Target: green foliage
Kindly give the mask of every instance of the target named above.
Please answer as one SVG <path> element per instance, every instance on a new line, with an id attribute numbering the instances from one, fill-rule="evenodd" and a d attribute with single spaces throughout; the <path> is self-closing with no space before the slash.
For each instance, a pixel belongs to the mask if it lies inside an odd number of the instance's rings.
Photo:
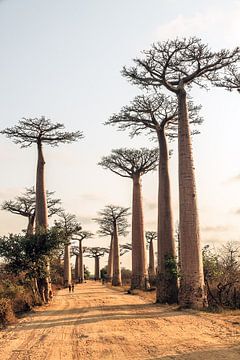
<path id="1" fill-rule="evenodd" d="M 64 240 L 60 232 L 55 229 L 44 233 L 36 235 L 28 235 L 26 236 L 10 234 L 9 236 L 4 236 L 0 238 L 0 256 L 6 261 L 6 270 L 16 275 L 18 275 L 23 272 L 25 273 L 25 277 L 29 279 L 38 278 L 43 278 L 47 275 L 46 268 L 46 258 L 51 258 L 56 250 L 63 244 Z"/>
<path id="2" fill-rule="evenodd" d="M 84 267 L 84 277 L 87 281 L 90 277 L 90 272 L 88 268 L 86 267 Z"/>
<path id="3" fill-rule="evenodd" d="M 168 255 L 166 256 L 165 257 L 165 267 L 171 275 L 178 276 L 179 276 L 178 268 L 177 265 L 177 261 L 176 257 L 175 257 Z"/>

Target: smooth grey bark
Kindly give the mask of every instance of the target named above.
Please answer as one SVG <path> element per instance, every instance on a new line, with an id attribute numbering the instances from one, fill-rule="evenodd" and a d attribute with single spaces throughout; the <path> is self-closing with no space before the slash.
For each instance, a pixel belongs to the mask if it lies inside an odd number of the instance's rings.
<path id="1" fill-rule="evenodd" d="M 64 248 L 64 286 L 67 286 L 71 284 L 72 282 L 71 266 L 70 257 L 70 244 L 66 244 Z"/>
<path id="2" fill-rule="evenodd" d="M 178 137 L 179 169 L 179 195 L 180 217 L 179 226 L 181 251 L 180 252 L 181 273 L 179 295 L 179 305 L 184 308 L 187 307 L 199 309 L 203 308 L 207 303 L 204 283 L 202 254 L 200 244 L 200 238 L 196 191 L 195 179 L 192 152 L 191 140 L 189 128 L 188 113 L 186 98 L 186 92 L 183 84 L 180 84 L 177 95 L 178 99 L 179 116 Z"/>
<path id="3" fill-rule="evenodd" d="M 112 282 L 113 274 L 113 233 L 111 236 L 110 247 L 108 259 L 107 274 L 107 280 L 108 282 Z"/>
<path id="4" fill-rule="evenodd" d="M 40 141 L 37 143 L 38 153 L 37 172 L 36 181 L 36 233 L 41 233 L 47 231 L 48 225 L 47 204 L 45 184 L 45 175 L 44 177 L 45 169 L 45 162 L 42 149 L 42 144 Z M 43 302 L 48 302 L 52 292 L 51 286 L 50 275 L 50 264 L 48 259 L 46 259 L 46 270 L 47 276 L 39 282 L 41 283 L 40 291 Z"/>
<path id="5" fill-rule="evenodd" d="M 113 270 L 112 285 L 115 286 L 121 286 L 122 284 L 121 278 L 120 259 L 120 253 L 117 228 L 116 220 L 113 225 Z"/>
<path id="6" fill-rule="evenodd" d="M 80 283 L 84 282 L 84 268 L 83 257 L 83 253 L 82 240 L 80 240 L 79 243 L 79 279 Z"/>
<path id="7" fill-rule="evenodd" d="M 46 231 L 48 226 L 47 206 L 47 202 L 45 184 L 45 162 L 42 149 L 42 145 L 40 141 L 37 145 L 38 145 L 38 160 L 37 167 L 36 188 L 36 232 Z"/>
<path id="8" fill-rule="evenodd" d="M 26 234 L 29 235 L 33 235 L 34 231 L 34 225 L 35 217 L 35 213 L 31 215 L 28 218 L 28 224 Z"/>
<path id="9" fill-rule="evenodd" d="M 159 179 L 158 202 L 158 255 L 157 278 L 157 284 L 156 301 L 159 303 L 176 303 L 178 299 L 177 268 L 176 270 L 176 256 L 174 234 L 173 227 L 171 203 L 171 196 L 169 172 L 168 159 L 168 153 L 166 137 L 163 129 L 158 132 L 159 150 Z"/>
<path id="10" fill-rule="evenodd" d="M 131 288 L 145 289 L 147 285 L 147 277 L 146 250 L 144 231 L 143 214 L 142 200 L 141 179 L 139 174 L 133 176 L 133 189 L 132 212 L 132 269 Z"/>
<path id="11" fill-rule="evenodd" d="M 75 265 L 74 272 L 75 281 L 79 282 L 80 275 L 79 274 L 79 266 L 80 268 L 79 259 L 79 255 L 76 255 L 75 261 Z"/>
<path id="12" fill-rule="evenodd" d="M 151 278 L 155 277 L 156 274 L 155 267 L 154 250 L 153 241 L 152 239 L 149 243 L 149 265 L 148 270 L 149 276 L 149 280 L 151 280 Z M 150 282 L 151 284 L 151 281 Z"/>
<path id="13" fill-rule="evenodd" d="M 99 256 L 95 256 L 95 279 L 98 280 L 100 279 L 100 260 Z"/>

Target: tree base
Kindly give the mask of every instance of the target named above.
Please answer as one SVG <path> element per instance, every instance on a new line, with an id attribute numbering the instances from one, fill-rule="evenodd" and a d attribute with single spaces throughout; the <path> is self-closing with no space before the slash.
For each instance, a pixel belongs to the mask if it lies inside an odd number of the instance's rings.
<path id="1" fill-rule="evenodd" d="M 122 282 L 118 279 L 114 279 L 113 277 L 112 282 L 112 286 L 122 286 Z"/>
<path id="2" fill-rule="evenodd" d="M 191 285 L 187 284 L 182 284 L 180 285 L 179 294 L 179 304 L 181 309 L 190 309 L 201 310 L 204 308 L 208 307 L 207 297 L 206 292 L 205 286 L 201 286 L 195 287 Z"/>
<path id="3" fill-rule="evenodd" d="M 135 289 L 146 290 L 150 287 L 148 277 L 145 275 L 132 275 L 131 280 L 131 290 Z"/>
<path id="4" fill-rule="evenodd" d="M 177 277 L 171 274 L 163 274 L 161 273 L 157 275 L 156 285 L 157 289 L 156 294 L 156 303 L 165 304 L 173 304 L 178 303 L 178 288 Z"/>

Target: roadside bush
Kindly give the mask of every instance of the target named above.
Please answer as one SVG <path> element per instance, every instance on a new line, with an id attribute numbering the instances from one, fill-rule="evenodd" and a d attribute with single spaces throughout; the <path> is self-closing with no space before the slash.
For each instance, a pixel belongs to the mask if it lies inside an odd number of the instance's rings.
<path id="1" fill-rule="evenodd" d="M 1 300 L 0 298 L 0 325 L 5 325 L 11 323 L 13 323 L 16 319 L 12 308 L 12 304 L 11 300 L 6 298 L 2 298 Z"/>
<path id="2" fill-rule="evenodd" d="M 218 250 L 212 249 L 207 245 L 203 250 L 204 272 L 205 281 L 208 295 L 208 301 L 210 308 L 228 308 L 235 309 L 240 308 L 240 274 L 239 251 L 240 247 L 238 243 L 229 242 Z"/>

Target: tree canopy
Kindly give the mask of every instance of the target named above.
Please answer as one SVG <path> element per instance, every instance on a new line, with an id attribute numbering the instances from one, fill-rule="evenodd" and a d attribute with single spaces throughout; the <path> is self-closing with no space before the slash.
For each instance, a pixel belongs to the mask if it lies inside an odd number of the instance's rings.
<path id="1" fill-rule="evenodd" d="M 39 144 L 44 143 L 53 146 L 58 146 L 59 143 L 70 143 L 77 140 L 83 137 L 82 131 L 70 132 L 64 131 L 65 127 L 62 123 L 52 123 L 50 119 L 47 119 L 43 116 L 39 118 L 22 118 L 17 125 L 10 128 L 6 128 L 0 132 L 8 137 L 13 139 L 14 143 L 19 144 L 22 148 L 31 146 L 34 142 Z"/>
<path id="2" fill-rule="evenodd" d="M 121 148 L 113 150 L 112 151 L 110 156 L 103 157 L 99 163 L 103 168 L 108 169 L 117 174 L 124 177 L 132 178 L 135 174 L 140 176 L 150 171 L 155 170 L 158 164 L 159 151 L 157 148 L 153 149 L 141 148 L 140 150 L 132 149 Z"/>

